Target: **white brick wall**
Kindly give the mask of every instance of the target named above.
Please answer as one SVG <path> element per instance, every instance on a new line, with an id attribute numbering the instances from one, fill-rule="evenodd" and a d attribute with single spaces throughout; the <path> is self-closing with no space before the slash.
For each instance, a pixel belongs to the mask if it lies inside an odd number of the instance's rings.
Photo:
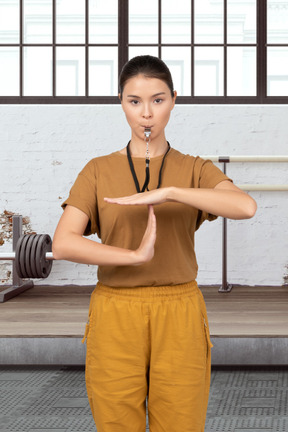
<path id="1" fill-rule="evenodd" d="M 52 237 L 61 212 L 60 204 L 65 198 L 79 171 L 93 157 L 103 155 L 124 147 L 129 139 L 130 132 L 120 105 L 90 105 L 14 105 L 10 106 L 0 105 L 0 183 L 1 187 L 0 213 L 7 210 L 29 217 L 32 230 L 41 233 L 49 233 Z M 202 105 L 176 105 L 166 130 L 166 136 L 172 146 L 183 152 L 198 155 L 216 154 L 221 155 L 268 155 L 272 154 L 287 155 L 288 144 L 287 131 L 288 106 Z M 230 283 L 257 285 L 281 285 L 288 282 L 288 218 L 287 192 L 250 192 L 258 204 L 258 212 L 253 219 L 245 221 L 228 221 L 228 279 Z M 196 235 L 199 270 L 198 283 L 203 284 L 221 283 L 221 234 L 222 220 L 210 223 L 206 222 Z M 227 168 L 227 173 L 238 183 L 288 183 L 287 164 L 231 163 Z M 96 280 L 96 267 L 63 262 L 55 262 L 51 273 L 45 284 L 94 284 Z M 8 264 L 0 261 L 0 280 L 6 281 Z M 6 240 L 0 248 L 0 252 L 11 249 L 11 241 Z"/>

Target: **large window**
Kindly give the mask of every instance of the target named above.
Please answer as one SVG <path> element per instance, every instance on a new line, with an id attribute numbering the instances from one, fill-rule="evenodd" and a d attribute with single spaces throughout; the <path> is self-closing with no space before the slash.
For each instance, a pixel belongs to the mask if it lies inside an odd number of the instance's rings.
<path id="1" fill-rule="evenodd" d="M 0 103 L 118 103 L 118 76 L 122 67 L 128 59 L 136 55 L 147 54 L 158 56 L 167 63 L 172 73 L 175 87 L 178 93 L 178 103 L 288 103 L 288 0 L 182 0 L 177 2 L 169 0 L 58 0 L 0 0 Z"/>

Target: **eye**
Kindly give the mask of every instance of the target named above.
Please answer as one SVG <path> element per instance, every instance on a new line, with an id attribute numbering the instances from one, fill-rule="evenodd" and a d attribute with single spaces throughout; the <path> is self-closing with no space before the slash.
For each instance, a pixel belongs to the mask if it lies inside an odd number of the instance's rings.
<path id="1" fill-rule="evenodd" d="M 158 98 L 153 101 L 156 102 L 156 104 L 158 104 L 162 102 L 164 100 L 160 98 Z"/>
<path id="2" fill-rule="evenodd" d="M 129 102 L 133 105 L 138 105 L 139 101 L 137 100 L 132 100 Z"/>

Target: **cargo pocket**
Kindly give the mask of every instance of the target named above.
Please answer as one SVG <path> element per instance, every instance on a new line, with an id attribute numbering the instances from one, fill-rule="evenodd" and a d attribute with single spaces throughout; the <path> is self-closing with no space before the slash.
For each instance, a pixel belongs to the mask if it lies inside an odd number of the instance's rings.
<path id="1" fill-rule="evenodd" d="M 202 293 L 199 288 L 198 292 L 198 295 L 200 303 L 200 309 L 202 317 L 204 329 L 204 331 L 207 347 L 206 358 L 208 357 L 209 351 L 213 346 L 213 345 L 210 338 L 210 334 L 208 322 L 207 311 L 205 301 Z"/>
<path id="2" fill-rule="evenodd" d="M 84 336 L 81 342 L 84 344 L 89 332 L 89 328 L 91 324 L 91 321 L 93 309 L 95 298 L 95 296 L 96 288 L 95 288 L 92 293 L 90 299 L 88 315 L 88 319 L 85 328 Z"/>
<path id="3" fill-rule="evenodd" d="M 206 339 L 207 347 L 206 358 L 208 358 L 209 352 L 213 346 L 212 341 L 211 343 L 209 328 L 206 322 L 206 320 L 204 316 L 203 318 L 204 326 L 204 330 Z"/>
<path id="4" fill-rule="evenodd" d="M 81 344 L 84 344 L 86 339 L 87 339 L 88 334 L 89 330 L 89 319 L 86 324 L 85 329 L 84 336 L 81 342 L 83 343 Z"/>

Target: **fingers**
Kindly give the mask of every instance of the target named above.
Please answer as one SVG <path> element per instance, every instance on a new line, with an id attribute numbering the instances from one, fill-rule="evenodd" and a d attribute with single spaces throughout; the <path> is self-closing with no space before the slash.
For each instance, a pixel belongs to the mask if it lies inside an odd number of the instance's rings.
<path id="1" fill-rule="evenodd" d="M 156 205 L 161 204 L 166 202 L 169 190 L 169 188 L 162 188 L 140 193 L 135 194 L 128 196 L 115 198 L 111 198 L 105 197 L 103 201 L 110 203 L 124 205 Z"/>
<path id="2" fill-rule="evenodd" d="M 156 215 L 155 217 L 153 206 L 149 204 L 148 209 L 148 219 L 146 229 L 144 234 L 140 245 L 136 252 L 139 257 L 139 262 L 143 264 L 144 263 L 149 261 L 153 258 L 154 254 L 154 247 L 156 239 Z"/>
<path id="3" fill-rule="evenodd" d="M 146 233 L 150 238 L 151 243 L 154 245 L 156 238 L 156 217 L 154 211 L 154 209 L 152 205 L 149 205 L 148 208 L 148 220 L 147 224 Z"/>
<path id="4" fill-rule="evenodd" d="M 105 197 L 104 200 L 105 202 L 115 204 L 137 204 L 137 195 L 131 195 L 133 196 L 129 196 L 117 198 L 111 198 Z"/>
<path id="5" fill-rule="evenodd" d="M 156 217 L 154 211 L 153 205 L 149 204 L 148 207 L 148 217 L 151 222 L 151 224 L 156 226 Z"/>

